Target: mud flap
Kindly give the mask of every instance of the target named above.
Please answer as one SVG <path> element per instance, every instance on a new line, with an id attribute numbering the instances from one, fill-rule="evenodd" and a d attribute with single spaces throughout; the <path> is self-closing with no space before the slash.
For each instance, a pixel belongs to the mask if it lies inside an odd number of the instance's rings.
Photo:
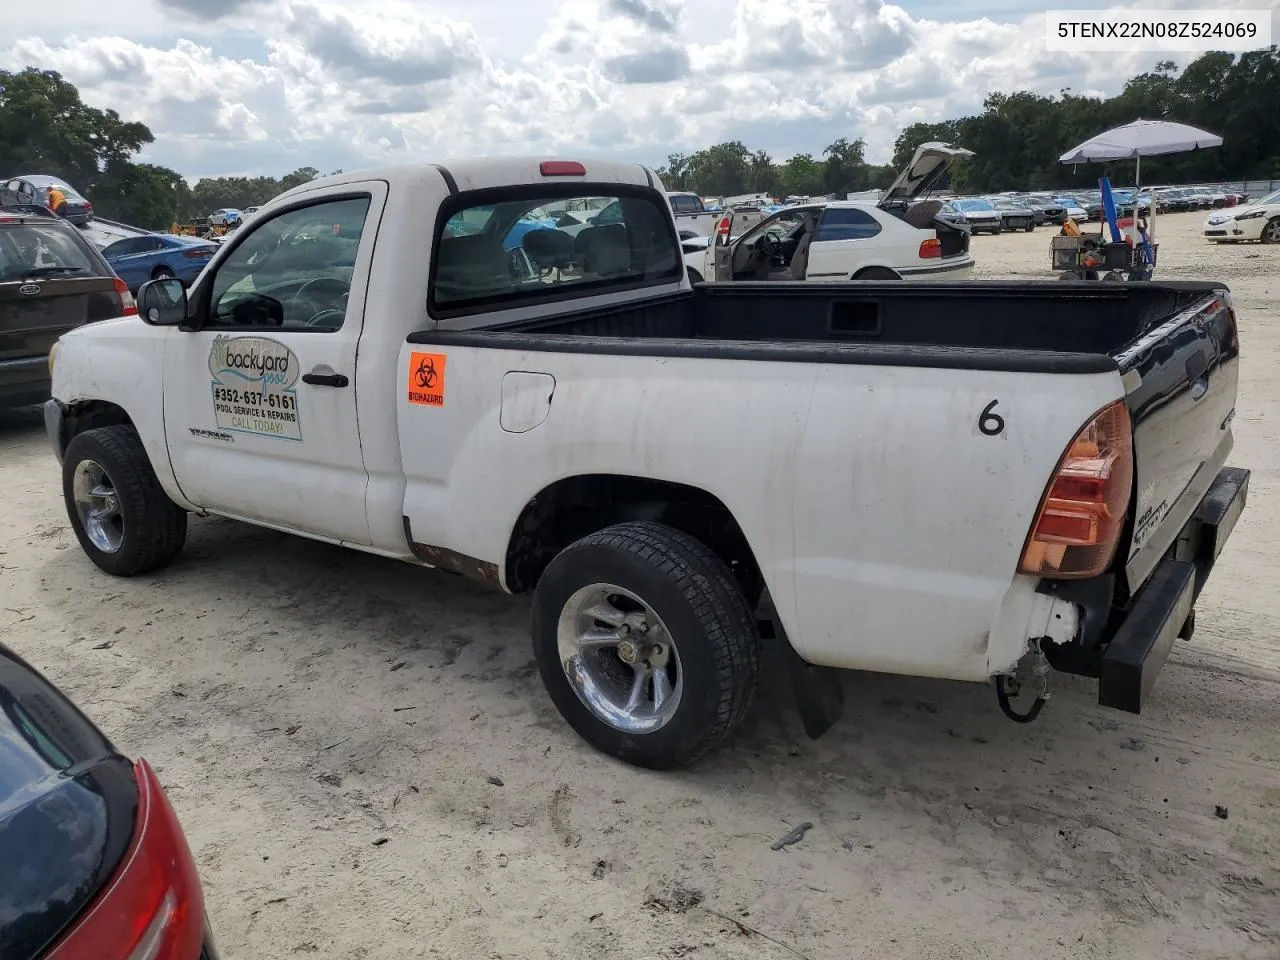
<path id="1" fill-rule="evenodd" d="M 789 674 L 797 709 L 807 735 L 814 740 L 820 739 L 844 714 L 844 698 L 840 671 L 807 663 L 793 648 L 777 615 L 776 610 L 766 588 L 761 599 L 756 615 L 762 639 L 775 642 Z"/>

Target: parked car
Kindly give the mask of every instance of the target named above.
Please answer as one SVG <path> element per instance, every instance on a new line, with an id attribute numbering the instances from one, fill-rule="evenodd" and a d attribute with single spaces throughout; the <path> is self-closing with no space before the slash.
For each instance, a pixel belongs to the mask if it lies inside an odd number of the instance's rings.
<path id="1" fill-rule="evenodd" d="M 8 647 L 0 643 L 0 864 L 0 947 L 6 960 L 54 960 L 160 958 L 167 960 L 217 960 L 205 912 L 199 875 L 179 822 L 152 767 L 144 760 L 128 760 L 63 693 Z M 86 491 L 102 481 L 85 475 L 81 483 Z"/>
<path id="2" fill-rule="evenodd" d="M 81 324 L 137 313 L 131 292 L 81 230 L 55 215 L 42 204 L 0 206 L 0 409 L 43 403 L 49 396 L 48 352 L 60 335 Z"/>
<path id="3" fill-rule="evenodd" d="M 167 234 L 149 234 L 120 240 L 107 246 L 101 253 L 114 270 L 129 286 L 134 293 L 142 283 L 148 280 L 176 277 L 187 285 L 193 282 L 218 248 L 217 244 L 195 237 Z"/>
<path id="4" fill-rule="evenodd" d="M 1072 197 L 1055 197 L 1054 200 L 1064 208 L 1067 218 L 1077 222 L 1086 222 L 1089 218 L 1087 209 L 1079 202 Z"/>
<path id="5" fill-rule="evenodd" d="M 1204 229 L 1204 238 L 1218 242 L 1249 241 L 1260 241 L 1264 243 L 1280 243 L 1280 191 L 1246 205 L 1233 207 L 1230 212 L 1216 211 L 1207 218 Z"/>
<path id="6" fill-rule="evenodd" d="M 999 234 L 1003 228 L 1003 217 L 1000 211 L 996 209 L 990 201 L 980 198 L 962 198 L 952 201 L 950 205 L 964 217 L 969 225 L 972 233 L 987 232 L 993 234 Z"/>
<path id="7" fill-rule="evenodd" d="M 995 197 L 988 199 L 991 206 L 1000 214 L 1002 229 L 1012 231 L 1021 230 L 1025 232 L 1032 232 L 1035 227 L 1035 214 L 1029 207 L 1007 197 Z"/>
<path id="8" fill-rule="evenodd" d="M 67 517 L 86 556 L 110 575 L 135 575 L 170 563 L 182 548 L 188 511 L 223 515 L 466 576 L 497 590 L 532 594 L 532 653 L 552 701 L 579 736 L 610 755 L 644 767 L 679 767 L 723 742 L 744 719 L 760 676 L 762 636 L 775 639 L 808 732 L 818 736 L 840 712 L 836 669 L 862 669 L 996 683 L 997 698 L 1012 715 L 1040 695 L 1050 667 L 1097 678 L 1100 704 L 1137 713 L 1177 635 L 1190 636 L 1196 597 L 1244 507 L 1249 471 L 1226 468 L 1240 366 L 1234 311 L 1221 283 L 688 283 L 671 208 L 652 171 L 634 163 L 523 158 L 427 163 L 320 178 L 277 197 L 221 249 L 189 293 L 177 280 L 151 281 L 140 290 L 141 317 L 66 333 L 55 352 L 46 426 L 66 483 Z M 623 221 L 577 231 L 571 263 L 544 276 L 516 272 L 501 237 L 527 212 L 574 195 L 615 197 Z M 481 233 L 447 236 L 448 222 L 483 210 Z M 927 176 L 897 191 L 904 205 Z"/>
<path id="9" fill-rule="evenodd" d="M 1015 198 L 1029 207 L 1032 211 L 1037 225 L 1051 224 L 1060 225 L 1067 221 L 1067 212 L 1065 207 L 1050 197 L 1037 194 L 1026 194 Z"/>
<path id="10" fill-rule="evenodd" d="M 974 263 L 969 253 L 969 232 L 949 222 L 957 212 L 939 218 L 944 205 L 942 201 L 923 199 L 934 183 L 940 181 L 956 158 L 972 155 L 969 150 L 930 142 L 918 148 L 910 164 L 889 187 L 878 205 L 848 201 L 820 201 L 780 209 L 741 233 L 738 227 L 739 211 L 733 208 L 721 216 L 715 241 L 707 247 L 701 267 L 690 266 L 692 281 L 767 280 L 963 280 L 971 275 Z"/>
<path id="11" fill-rule="evenodd" d="M 234 225 L 238 225 L 241 221 L 243 216 L 240 210 L 233 208 L 220 208 L 212 213 L 209 219 L 210 225 L 228 227 Z"/>
<path id="12" fill-rule="evenodd" d="M 62 214 L 63 218 L 74 224 L 82 226 L 92 222 L 94 218 L 93 205 L 80 192 L 60 178 L 44 175 L 21 175 L 9 180 L 5 185 L 5 193 L 10 196 L 4 201 L 23 203 L 37 202 L 41 204 L 47 204 L 49 187 L 57 187 L 67 200 Z"/>

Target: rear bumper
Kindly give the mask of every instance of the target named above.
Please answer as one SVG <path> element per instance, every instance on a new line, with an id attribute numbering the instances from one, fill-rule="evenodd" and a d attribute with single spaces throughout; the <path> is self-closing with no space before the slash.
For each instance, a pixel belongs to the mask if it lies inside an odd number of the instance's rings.
<path id="1" fill-rule="evenodd" d="M 1101 657 L 1098 675 L 1100 705 L 1138 714 L 1167 658 L 1175 639 L 1181 635 L 1188 639 L 1194 627 L 1193 607 L 1246 503 L 1250 474 L 1249 469 L 1225 468 L 1220 471 L 1194 513 L 1160 564 L 1133 598 L 1123 616 L 1112 619 L 1113 631 Z"/>
<path id="2" fill-rule="evenodd" d="M 40 356 L 10 360 L 0 361 L 0 409 L 37 404 L 49 398 L 50 380 L 47 357 Z"/>
<path id="3" fill-rule="evenodd" d="M 921 281 L 950 282 L 969 278 L 974 268 L 974 259 L 966 253 L 949 258 L 945 258 L 934 265 L 923 267 L 902 267 L 897 270 L 904 280 Z"/>

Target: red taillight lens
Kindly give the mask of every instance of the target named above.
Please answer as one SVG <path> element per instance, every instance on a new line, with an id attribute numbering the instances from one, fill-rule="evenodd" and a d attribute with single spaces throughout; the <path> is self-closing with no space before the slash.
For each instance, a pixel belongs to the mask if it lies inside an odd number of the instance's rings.
<path id="1" fill-rule="evenodd" d="M 138 760 L 133 769 L 138 789 L 138 806 L 133 840 L 120 868 L 73 927 L 55 945 L 44 960 L 192 960 L 200 955 L 204 931 L 203 901 L 196 869 L 176 816 L 147 762 Z"/>
<path id="2" fill-rule="evenodd" d="M 186 259 L 209 259 L 212 255 L 212 250 L 205 248 L 183 250 L 183 257 Z"/>
<path id="3" fill-rule="evenodd" d="M 942 246 L 940 241 L 935 238 L 925 239 L 920 245 L 919 250 L 919 255 L 920 259 L 939 258 L 942 256 Z"/>
<path id="4" fill-rule="evenodd" d="M 542 176 L 585 176 L 586 172 L 584 165 L 574 161 L 543 161 L 540 165 L 540 172 Z"/>
<path id="5" fill-rule="evenodd" d="M 121 279 L 117 277 L 114 282 L 114 289 L 120 300 L 121 307 L 120 316 L 126 316 L 137 315 L 138 313 L 136 302 L 129 289 L 128 285 Z"/>
<path id="6" fill-rule="evenodd" d="M 1130 501 L 1133 478 L 1132 429 L 1128 409 L 1122 400 L 1103 409 L 1079 432 L 1063 456 L 1048 485 L 1026 543 L 1018 570 L 1022 573 L 1057 579 L 1080 579 L 1096 576 L 1106 570 L 1115 556 Z"/>

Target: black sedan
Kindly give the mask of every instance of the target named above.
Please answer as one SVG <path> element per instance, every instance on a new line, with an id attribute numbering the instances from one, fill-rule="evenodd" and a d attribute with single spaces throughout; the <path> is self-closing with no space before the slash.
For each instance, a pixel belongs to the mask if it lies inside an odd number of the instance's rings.
<path id="1" fill-rule="evenodd" d="M 81 711 L 15 653 L 0 643 L 0 956 L 7 960 L 133 960 L 217 960 L 204 912 L 202 892 L 194 861 L 175 814 L 151 767 L 143 760 L 132 761 L 122 756 Z"/>
<path id="2" fill-rule="evenodd" d="M 1029 207 L 1032 211 L 1036 225 L 1051 224 L 1059 225 L 1064 224 L 1068 217 L 1066 208 L 1053 198 L 1041 195 L 1026 195 L 1013 198 Z"/>
<path id="3" fill-rule="evenodd" d="M 1034 230 L 1036 224 L 1035 215 L 1031 208 L 1018 201 L 1005 197 L 990 198 L 991 205 L 999 212 L 1002 222 L 1002 229 L 1006 231 L 1020 231 L 1029 232 Z"/>

